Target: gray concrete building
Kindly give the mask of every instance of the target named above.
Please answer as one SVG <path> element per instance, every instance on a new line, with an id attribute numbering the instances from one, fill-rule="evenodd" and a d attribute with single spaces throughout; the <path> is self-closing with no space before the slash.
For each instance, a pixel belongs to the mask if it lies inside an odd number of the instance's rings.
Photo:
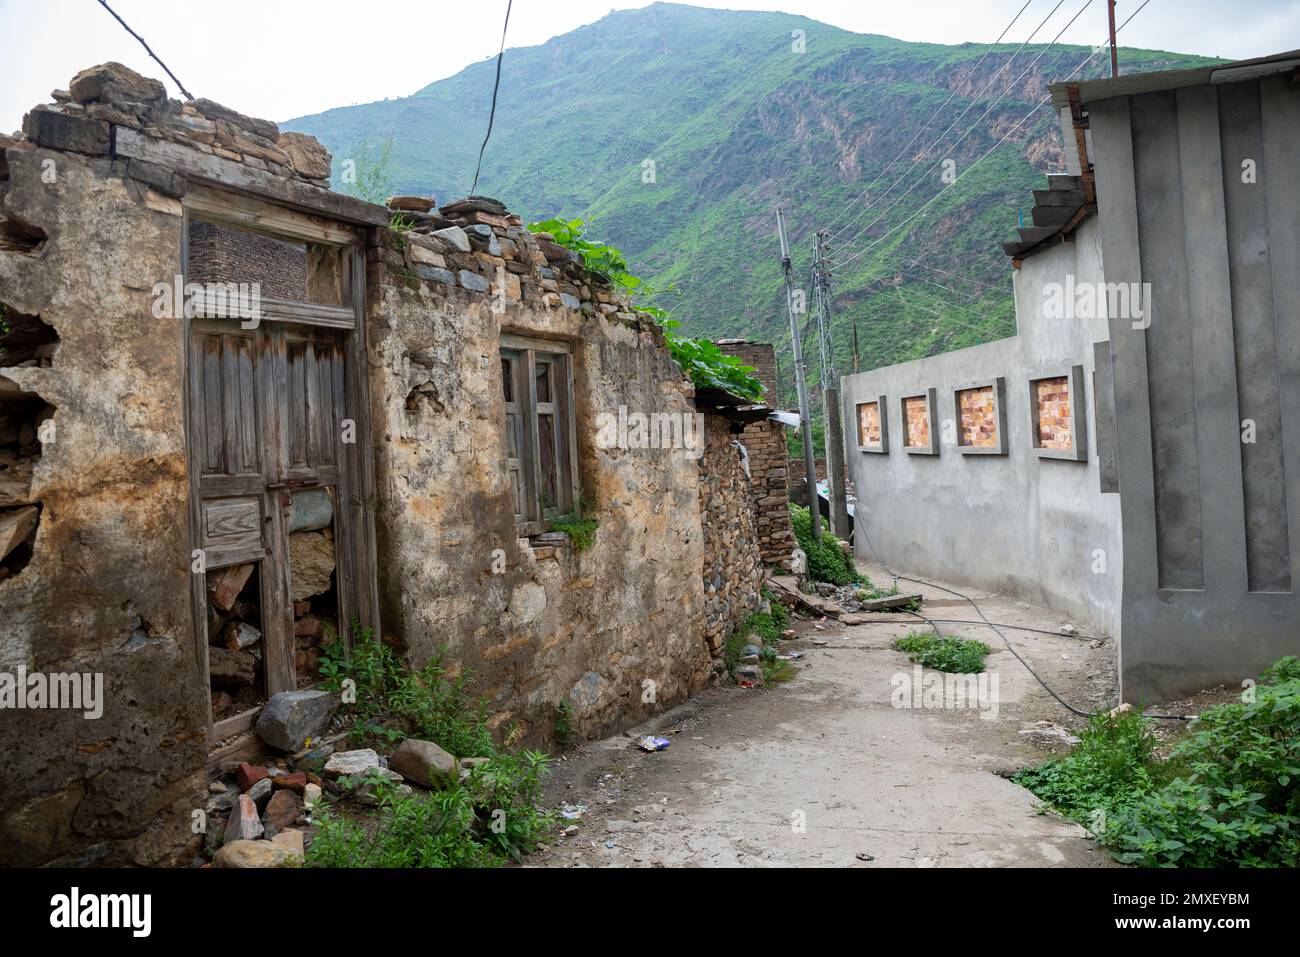
<path id="1" fill-rule="evenodd" d="M 1281 656 L 1300 653 L 1300 609 L 1293 574 L 1300 554 L 1300 204 L 1295 173 L 1300 147 L 1300 52 L 1213 67 L 1052 85 L 1053 104 L 1062 116 L 1070 175 L 1049 177 L 1049 190 L 1036 190 L 1032 222 L 1005 248 L 1015 267 L 1017 335 L 985 345 L 847 377 L 842 389 L 849 470 L 859 492 L 857 552 L 921 573 L 990 588 L 1042 603 L 1118 639 L 1122 697 L 1134 704 L 1169 699 L 1218 683 L 1238 684 Z"/>

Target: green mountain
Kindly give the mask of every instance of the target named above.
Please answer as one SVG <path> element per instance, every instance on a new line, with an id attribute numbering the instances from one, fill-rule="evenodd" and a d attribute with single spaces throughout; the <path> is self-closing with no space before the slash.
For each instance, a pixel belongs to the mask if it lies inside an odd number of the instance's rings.
<path id="1" fill-rule="evenodd" d="M 1060 132 L 1049 104 L 1033 110 L 1056 79 L 1103 76 L 1109 56 L 1074 46 L 1018 45 L 1043 16 L 1035 7 L 986 58 L 987 44 L 943 46 L 848 32 L 804 17 L 657 3 L 640 10 L 618 12 L 536 47 L 506 50 L 495 122 L 477 192 L 496 197 L 527 219 L 582 217 L 595 223 L 590 235 L 622 247 L 635 271 L 661 291 L 652 299 L 696 335 L 761 338 L 783 346 L 782 367 L 789 370 L 789 336 L 775 227 L 775 206 L 785 206 L 797 283 L 807 288 L 813 232 L 831 223 L 835 289 L 834 344 L 841 370 L 849 370 L 855 331 L 863 369 L 1007 336 L 1013 330 L 1010 270 L 998 243 L 1010 237 L 1048 171 L 1063 171 Z M 444 202 L 468 194 L 488 116 L 495 57 L 404 97 L 327 111 L 282 124 L 317 136 L 334 152 L 336 184 L 344 157 L 371 163 L 389 138 L 392 191 L 430 193 Z M 1122 71 L 1139 72 L 1207 64 L 1208 58 L 1122 48 Z M 1063 9 L 1038 34 L 1049 41 L 1071 15 Z M 951 125 L 952 129 L 922 161 L 912 164 Z M 786 372 L 782 398 L 787 402 L 792 377 Z"/>

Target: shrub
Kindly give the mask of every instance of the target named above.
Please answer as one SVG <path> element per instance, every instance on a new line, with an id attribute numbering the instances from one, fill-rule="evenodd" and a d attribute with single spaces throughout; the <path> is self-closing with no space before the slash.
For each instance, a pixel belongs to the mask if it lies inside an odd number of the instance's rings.
<path id="1" fill-rule="evenodd" d="M 862 584 L 870 586 L 870 582 L 857 571 L 852 556 L 844 552 L 834 534 L 823 528 L 820 541 L 813 541 L 810 511 L 806 508 L 791 503 L 790 508 L 793 529 L 799 546 L 807 555 L 807 574 L 812 580 L 839 585 Z"/>
<path id="2" fill-rule="evenodd" d="M 1263 672 L 1260 684 L 1242 697 L 1249 699 L 1208 709 L 1193 723 L 1189 736 L 1174 747 L 1166 767 L 1172 780 L 1109 821 L 1103 838 L 1120 861 L 1148 866 L 1300 866 L 1300 661 L 1288 656 Z"/>
<path id="3" fill-rule="evenodd" d="M 495 747 L 486 724 L 484 701 L 472 701 L 466 691 L 467 675 L 449 678 L 438 657 L 416 673 L 408 668 L 393 651 L 360 632 L 348 658 L 338 640 L 327 646 L 322 661 L 323 688 L 340 691 L 346 678 L 356 683 L 356 703 L 345 706 L 358 721 L 352 733 L 390 745 L 409 735 L 434 741 L 458 757 L 485 757 L 489 760 L 475 765 L 469 775 L 445 790 L 399 797 L 393 784 L 377 776 L 371 787 L 379 806 L 374 812 L 357 818 L 325 805 L 315 815 L 320 829 L 307 854 L 308 865 L 326 867 L 410 867 L 489 866 L 534 850 L 553 818 L 538 807 L 542 777 L 547 773 L 549 757 L 536 751 L 505 752 Z M 406 730 L 388 726 L 396 721 Z"/>
<path id="4" fill-rule="evenodd" d="M 1135 713 L 1093 717 L 1072 753 L 1023 772 L 1015 779 L 1064 815 L 1091 825 L 1119 861 L 1146 866 L 1300 866 L 1300 661 L 1288 656 L 1263 672 L 1260 684 L 1243 696 L 1244 700 L 1207 709 L 1192 725 L 1186 738 L 1175 745 L 1167 761 L 1157 761 L 1147 721 Z"/>
<path id="5" fill-rule="evenodd" d="M 982 642 L 975 640 L 965 640 L 954 637 L 942 637 L 929 633 L 914 631 L 892 643 L 895 649 L 909 653 L 909 660 L 935 670 L 951 673 L 979 673 L 984 671 L 984 659 L 990 652 L 989 647 Z"/>
<path id="6" fill-rule="evenodd" d="M 1112 717 L 1105 714 L 1093 715 L 1080 735 L 1080 740 L 1070 753 L 1021 772 L 1015 780 L 1065 816 L 1091 828 L 1139 800 L 1154 787 L 1162 772 L 1154 754 L 1156 742 L 1145 719 L 1135 712 L 1125 712 Z"/>

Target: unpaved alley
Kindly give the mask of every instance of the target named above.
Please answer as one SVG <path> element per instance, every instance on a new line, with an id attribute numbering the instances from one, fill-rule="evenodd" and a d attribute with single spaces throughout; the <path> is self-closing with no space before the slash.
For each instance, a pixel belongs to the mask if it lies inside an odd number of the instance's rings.
<path id="1" fill-rule="evenodd" d="M 987 627 L 945 623 L 943 633 L 982 639 L 993 649 L 985 667 L 997 680 L 996 708 L 917 708 L 891 706 L 894 675 L 913 675 L 913 665 L 889 643 L 921 623 L 895 620 L 862 626 L 795 620 L 798 637 L 782 646 L 802 653 L 794 679 L 770 689 L 714 688 L 671 713 L 656 727 L 673 742 L 665 752 L 643 753 L 635 747 L 636 731 L 584 747 L 557 762 L 547 797 L 569 813 L 566 836 L 530 861 L 541 866 L 1108 866 L 1112 861 L 1079 827 L 1054 815 L 1037 812 L 1035 798 L 1003 775 L 1061 748 L 1060 733 L 1081 723 L 1052 700 Z M 1113 704 L 1113 647 L 1073 637 L 1007 631 L 1016 649 L 1064 699 L 1085 710 Z M 1056 631 L 1068 622 L 1056 613 L 965 588 L 991 620 Z M 969 604 L 941 592 L 921 587 L 930 618 L 977 618 Z M 864 567 L 874 582 L 890 581 L 882 568 Z"/>

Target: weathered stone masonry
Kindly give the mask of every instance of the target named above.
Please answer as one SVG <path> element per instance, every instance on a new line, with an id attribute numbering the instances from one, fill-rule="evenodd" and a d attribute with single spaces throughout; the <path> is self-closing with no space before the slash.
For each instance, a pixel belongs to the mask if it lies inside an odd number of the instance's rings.
<path id="1" fill-rule="evenodd" d="M 520 742 L 547 743 L 560 701 L 572 703 L 581 736 L 604 734 L 671 706 L 715 675 L 705 616 L 735 621 L 752 603 L 759 578 L 738 457 L 725 429 L 710 433 L 720 444 L 699 461 L 684 449 L 599 448 L 592 422 L 619 409 L 694 414 L 693 391 L 663 346 L 661 333 L 558 247 L 488 200 L 408 212 L 412 232 L 387 230 L 389 212 L 327 191 L 330 157 L 315 141 L 206 101 L 170 102 L 157 82 L 110 64 L 82 72 L 55 102 L 28 115 L 23 139 L 0 138 L 0 302 L 19 332 L 0 355 L 0 522 L 12 521 L 16 560 L 0 579 L 0 671 L 102 673 L 103 717 L 93 721 L 69 710 L 0 710 L 0 862 L 171 864 L 193 852 L 192 810 L 203 807 L 212 729 L 193 609 L 184 322 L 155 316 L 155 285 L 184 272 L 187 207 L 199 193 L 267 204 L 367 235 L 364 375 L 373 499 L 362 489 L 346 504 L 355 516 L 373 516 L 377 544 L 365 573 L 377 575 L 382 620 L 358 605 L 362 626 L 377 627 L 417 665 L 442 650 L 450 667 L 473 670 L 476 690 L 489 696 L 494 725 Z M 599 523 L 590 549 L 579 553 L 563 534 L 518 534 L 507 481 L 500 346 L 503 334 L 565 343 L 572 358 L 577 470 L 581 492 Z M 705 538 L 701 512 L 720 518 Z M 709 580 L 724 579 L 705 599 L 706 552 Z"/>

